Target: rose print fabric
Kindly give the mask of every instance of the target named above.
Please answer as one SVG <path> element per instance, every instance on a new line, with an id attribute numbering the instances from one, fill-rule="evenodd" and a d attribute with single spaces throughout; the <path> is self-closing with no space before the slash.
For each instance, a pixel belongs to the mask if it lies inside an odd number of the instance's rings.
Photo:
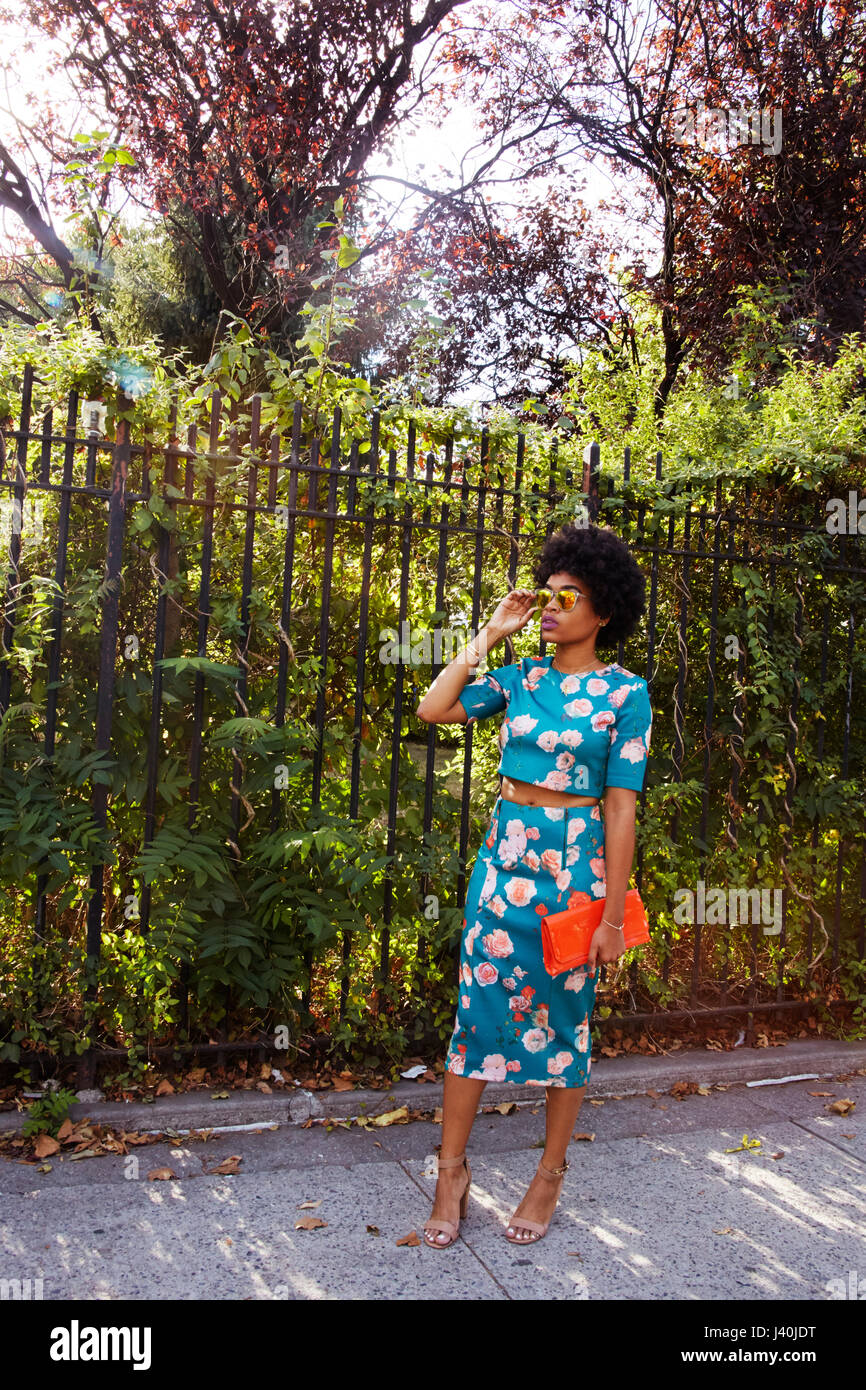
<path id="1" fill-rule="evenodd" d="M 459 964 L 457 1015 L 445 1062 L 448 1071 L 479 1079 L 545 1086 L 581 1087 L 588 1081 L 591 1065 L 590 1025 L 598 976 L 584 967 L 551 978 L 544 969 L 541 930 L 542 916 L 605 897 L 604 828 L 600 806 L 543 807 L 508 802 L 499 796 L 468 885 Z M 565 675 L 552 668 L 553 654 L 493 669 L 465 687 L 458 697 L 467 712 L 467 723 L 507 710 L 500 729 L 500 774 L 543 787 L 598 798 L 612 785 L 642 791 L 649 753 L 652 717 L 647 683 L 615 662 L 584 676 Z"/>
<path id="2" fill-rule="evenodd" d="M 458 1010 L 445 1062 L 448 1071 L 479 1079 L 534 1085 L 580 1087 L 588 1081 L 591 1065 L 590 1022 L 599 972 L 583 967 L 552 977 L 544 969 L 541 930 L 542 916 L 605 896 L 604 829 L 599 806 L 556 807 L 528 806 L 498 798 L 468 885 L 458 973 Z"/>
<path id="3" fill-rule="evenodd" d="M 491 670 L 466 686 L 457 698 L 467 711 L 468 723 L 508 710 L 500 730 L 501 753 L 498 772 L 505 776 L 568 793 L 599 797 L 609 785 L 642 790 L 650 745 L 652 713 L 646 681 L 614 662 L 601 671 L 580 676 L 565 675 L 552 668 L 554 652 L 543 658 L 525 658 L 516 663 Z"/>

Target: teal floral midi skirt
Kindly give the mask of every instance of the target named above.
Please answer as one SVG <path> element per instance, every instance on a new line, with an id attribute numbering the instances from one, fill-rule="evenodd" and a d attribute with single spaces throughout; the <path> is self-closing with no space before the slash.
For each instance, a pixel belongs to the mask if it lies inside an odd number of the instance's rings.
<path id="1" fill-rule="evenodd" d="M 458 1010 L 446 1057 L 446 1070 L 477 1079 L 542 1086 L 581 1087 L 588 1081 L 591 1067 L 590 1025 L 600 966 L 593 973 L 586 966 L 551 977 L 544 968 L 541 929 L 542 916 L 605 897 L 604 828 L 599 806 L 544 807 L 507 801 L 499 796 L 468 884 L 458 971 Z"/>

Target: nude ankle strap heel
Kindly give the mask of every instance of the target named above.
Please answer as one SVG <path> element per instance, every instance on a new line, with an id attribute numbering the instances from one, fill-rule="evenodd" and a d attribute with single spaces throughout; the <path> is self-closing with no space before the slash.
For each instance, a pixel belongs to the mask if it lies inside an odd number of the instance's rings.
<path id="1" fill-rule="evenodd" d="M 440 1249 L 448 1248 L 457 1238 L 459 1230 L 459 1221 L 455 1223 L 432 1217 L 424 1225 L 425 1237 L 436 1232 L 443 1232 L 451 1237 L 447 1242 L 440 1242 L 427 1238 L 425 1241 L 430 1247 Z M 471 1184 L 471 1170 L 465 1151 L 460 1155 L 446 1159 L 437 1158 L 437 1170 L 455 1167 L 465 1163 L 467 1175 L 467 1183 L 460 1200 L 459 1216 L 461 1220 L 466 1218 Z"/>
<path id="2" fill-rule="evenodd" d="M 508 1225 L 521 1229 L 527 1229 L 536 1234 L 528 1239 L 523 1239 L 518 1236 L 517 1231 L 512 1235 L 505 1233 L 505 1238 L 512 1243 L 520 1245 L 529 1245 L 544 1237 L 551 1223 L 538 1223 L 526 1218 L 513 1216 Z M 537 1169 L 537 1173 L 547 1180 L 561 1185 L 562 1179 L 571 1164 L 566 1160 L 561 1166 L 555 1169 L 548 1169 L 540 1160 Z"/>

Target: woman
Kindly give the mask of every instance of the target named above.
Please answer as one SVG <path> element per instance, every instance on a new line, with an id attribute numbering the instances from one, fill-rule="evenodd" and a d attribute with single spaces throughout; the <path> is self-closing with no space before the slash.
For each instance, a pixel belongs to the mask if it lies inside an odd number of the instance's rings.
<path id="1" fill-rule="evenodd" d="M 467 1206 L 471 1176 L 465 1149 L 484 1086 L 490 1080 L 546 1086 L 546 1142 L 539 1168 L 504 1234 L 515 1243 L 532 1243 L 546 1233 L 567 1167 L 567 1149 L 585 1093 L 591 1065 L 590 1025 L 600 964 L 614 961 L 623 951 L 624 902 L 634 855 L 636 799 L 643 785 L 653 719 L 646 682 L 614 662 L 600 665 L 595 646 L 614 647 L 634 631 L 645 609 L 645 581 L 626 545 L 607 528 L 566 524 L 547 541 L 535 565 L 534 582 L 545 589 L 514 589 L 500 602 L 488 624 L 440 673 L 419 705 L 418 716 L 427 723 L 467 723 L 507 710 L 500 734 L 500 793 L 468 884 L 458 975 L 458 1009 L 446 1059 L 438 1180 L 431 1218 L 425 1226 L 425 1242 L 439 1249 L 454 1242 Z M 551 978 L 542 964 L 541 916 L 604 897 L 604 917 L 593 935 L 587 966 Z M 542 636 L 554 651 L 491 670 L 468 685 L 466 680 L 478 662 L 504 638 L 524 628 L 540 605 Z M 598 804 L 604 792 L 604 819 Z"/>

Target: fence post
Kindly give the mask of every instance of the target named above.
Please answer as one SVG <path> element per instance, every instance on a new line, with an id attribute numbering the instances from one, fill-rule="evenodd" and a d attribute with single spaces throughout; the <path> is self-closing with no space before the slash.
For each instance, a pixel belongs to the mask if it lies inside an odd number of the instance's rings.
<path id="1" fill-rule="evenodd" d="M 585 447 L 583 456 L 584 466 L 582 489 L 586 497 L 586 505 L 591 523 L 597 523 L 600 505 L 599 494 L 600 448 L 597 441 L 593 441 Z"/>
<path id="2" fill-rule="evenodd" d="M 127 419 L 118 419 L 113 450 L 109 504 L 97 702 L 95 747 L 97 752 L 110 752 L 116 661 L 120 581 L 125 525 L 126 491 L 131 455 L 130 426 Z M 83 997 L 85 1003 L 95 1000 L 98 993 L 95 972 L 100 953 L 104 890 L 104 864 L 100 861 L 92 867 L 87 918 L 86 969 L 94 974 L 86 982 Z M 107 829 L 108 773 L 97 768 L 92 777 L 92 819 L 104 833 Z M 90 1025 L 86 1024 L 88 1047 L 78 1060 L 78 1089 L 86 1089 L 93 1085 L 95 1060 L 90 1034 Z M 116 401 L 118 414 L 129 408 L 133 403 L 119 390 Z"/>

